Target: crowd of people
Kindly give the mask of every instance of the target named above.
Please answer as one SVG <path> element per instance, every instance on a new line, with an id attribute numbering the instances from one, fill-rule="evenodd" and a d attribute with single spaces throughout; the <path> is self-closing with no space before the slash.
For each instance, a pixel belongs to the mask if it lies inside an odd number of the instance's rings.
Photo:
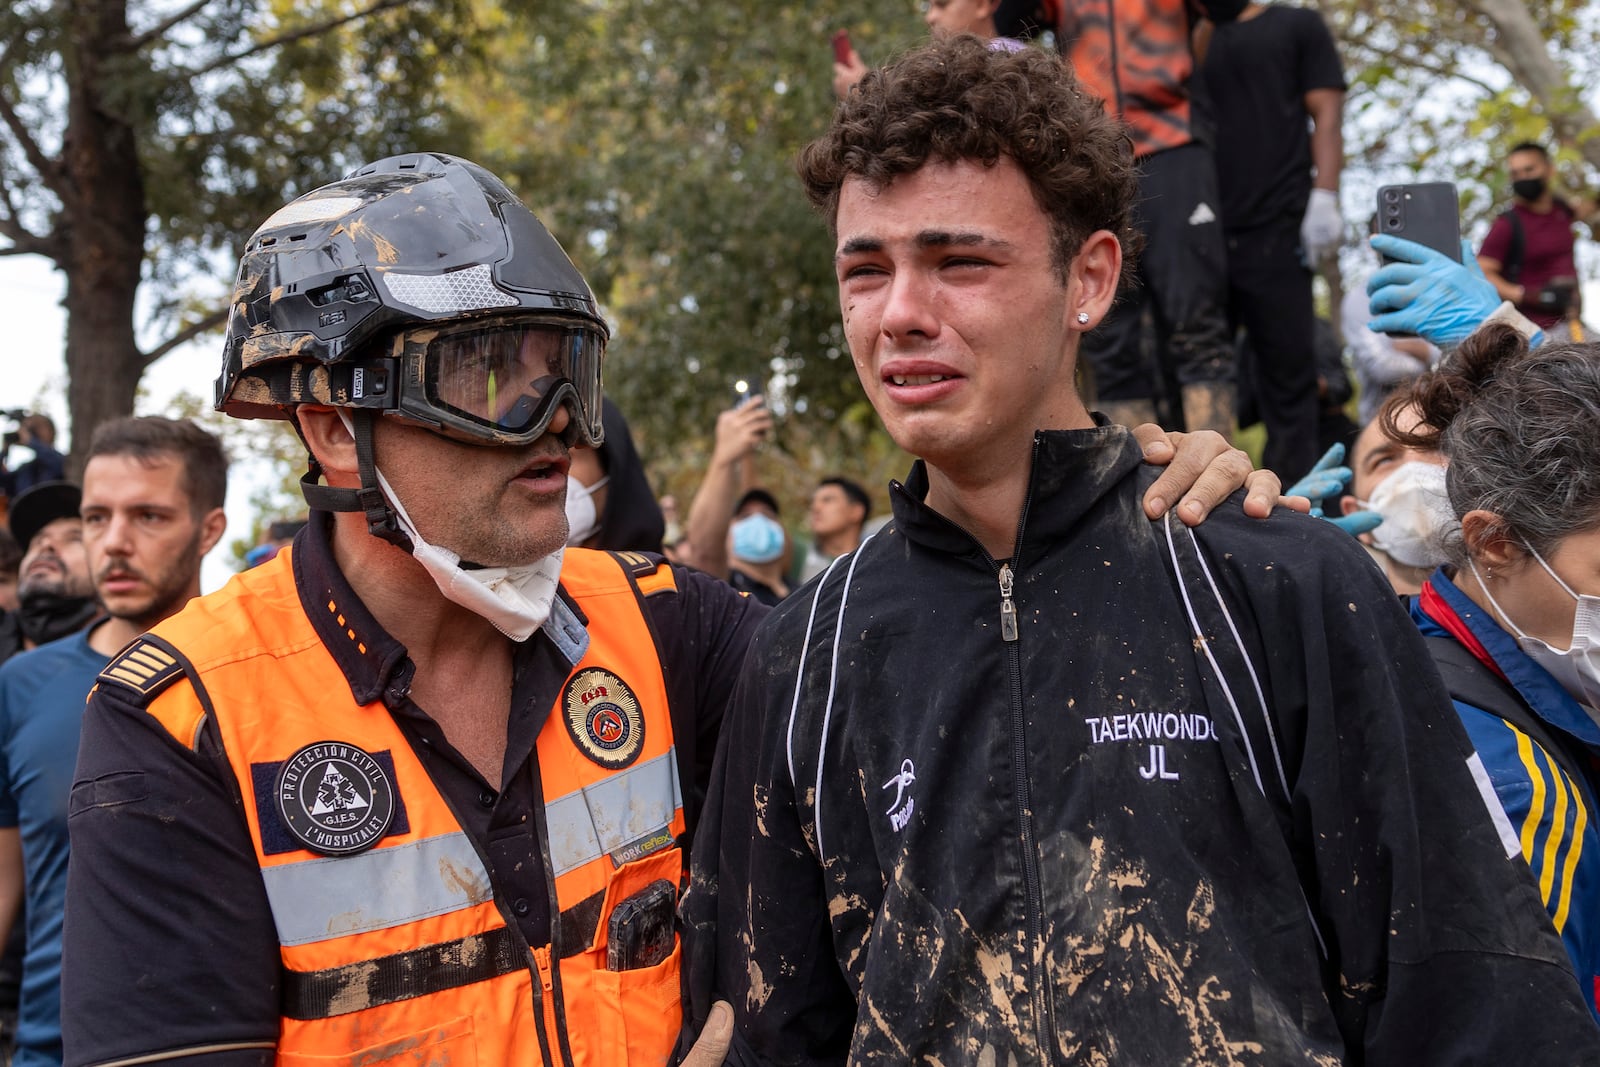
<path id="1" fill-rule="evenodd" d="M 933 41 L 872 70 L 850 49 L 835 66 L 838 111 L 796 163 L 806 195 L 832 233 L 843 330 L 864 396 L 914 466 L 882 496 L 842 472 L 820 471 L 798 528 L 759 470 L 775 417 L 758 394 L 719 414 L 702 480 L 681 520 L 601 383 L 609 327 L 578 267 L 498 177 L 466 159 L 423 151 L 376 161 L 284 205 L 243 244 L 215 396 L 230 417 L 289 420 L 307 448 L 306 518 L 271 526 L 224 589 L 200 596 L 199 559 L 223 537 L 227 462 L 218 439 L 184 419 L 123 418 L 95 428 L 72 481 L 49 426 L 30 415 L 28 484 L 14 471 L 0 576 L 0 929 L 24 930 L 15 1064 L 265 1064 L 1418 1063 L 1600 1064 L 1600 346 L 1583 343 L 1568 263 L 1549 249 L 1587 209 L 1555 198 L 1543 150 L 1510 152 L 1516 200 L 1475 257 L 1373 235 L 1384 262 L 1340 312 L 1360 392 L 1360 433 L 1317 463 L 1331 400 L 1314 360 L 1309 267 L 1338 243 L 1339 65 L 1314 13 L 1253 3 L 1084 5 L 931 4 Z M 1226 440 L 1246 403 L 1269 426 L 1264 470 Z M 1206 108 L 1222 129 L 1272 114 L 1292 137 L 1210 140 Z M 1020 38 L 1053 25 L 1063 58 Z"/>

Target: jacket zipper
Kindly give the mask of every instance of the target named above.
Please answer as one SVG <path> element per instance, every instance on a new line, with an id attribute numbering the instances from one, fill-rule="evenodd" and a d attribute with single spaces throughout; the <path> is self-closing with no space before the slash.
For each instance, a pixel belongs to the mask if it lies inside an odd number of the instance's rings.
<path id="1" fill-rule="evenodd" d="M 1017 800 L 1025 887 L 1027 934 L 1030 970 L 1043 971 L 1043 917 L 1042 884 L 1032 811 L 1030 779 L 1027 764 L 1027 746 L 1017 612 L 1013 597 L 1015 573 L 1011 563 L 999 564 L 989 556 L 990 566 L 996 566 L 1001 600 L 1001 637 L 1007 648 L 1010 680 L 1012 751 L 1011 755 Z M 1053 1062 L 1053 1012 L 1043 973 L 1034 973 L 1029 983 L 1039 1054 L 1043 1062 Z M 1025 497 L 1013 549 L 1012 560 L 1019 557 L 1030 498 Z M 1030 461 L 1030 472 L 1036 467 L 1039 439 L 1035 434 Z"/>
<path id="2" fill-rule="evenodd" d="M 1000 566 L 999 577 L 999 585 L 1001 597 L 1001 607 L 1000 611 L 1002 640 L 1009 643 L 1017 641 L 1019 636 L 1015 605 L 1012 598 L 1013 590 L 1013 574 L 1010 564 L 1008 563 Z"/>

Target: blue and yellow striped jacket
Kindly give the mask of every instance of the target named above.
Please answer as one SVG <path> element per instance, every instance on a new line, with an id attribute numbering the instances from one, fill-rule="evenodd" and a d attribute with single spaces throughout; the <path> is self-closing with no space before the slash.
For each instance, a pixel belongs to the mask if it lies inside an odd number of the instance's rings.
<path id="1" fill-rule="evenodd" d="M 1451 636 L 1506 679 L 1556 738 L 1567 743 L 1574 758 L 1566 760 L 1567 769 L 1537 741 L 1493 712 L 1455 699 L 1455 706 L 1489 776 L 1521 852 L 1528 863 L 1556 929 L 1561 936 L 1587 999 L 1600 1017 L 1600 809 L 1595 800 L 1600 779 L 1600 727 L 1551 675 L 1520 650 L 1513 636 L 1461 592 L 1442 569 L 1434 574 L 1411 606 L 1412 615 L 1425 636 Z"/>

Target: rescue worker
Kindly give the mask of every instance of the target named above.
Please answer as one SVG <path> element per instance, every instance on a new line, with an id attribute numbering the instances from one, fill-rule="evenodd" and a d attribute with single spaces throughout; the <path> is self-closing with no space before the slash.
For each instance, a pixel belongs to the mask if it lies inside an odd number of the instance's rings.
<path id="1" fill-rule="evenodd" d="M 480 1065 L 665 1063 L 679 1034 L 679 977 L 674 915 L 683 861 L 722 708 L 760 610 L 719 583 L 640 555 L 564 549 L 568 445 L 601 443 L 600 362 L 608 331 L 586 284 L 557 243 L 497 178 L 465 160 L 421 154 L 384 160 L 288 204 L 251 237 L 240 266 L 216 401 L 231 416 L 292 419 L 311 453 L 310 522 L 291 548 L 152 630 L 102 672 L 87 710 L 72 809 L 64 985 L 66 1063 L 381 1063 L 396 1055 Z M 713 1038 L 696 1055 L 720 1063 Z"/>
<path id="2" fill-rule="evenodd" d="M 927 46 L 868 76 L 839 108 L 830 131 L 800 153 L 801 181 L 837 237 L 835 264 L 846 338 L 865 393 L 897 444 L 920 459 L 891 492 L 892 522 L 771 614 L 752 644 L 724 730 L 685 904 L 693 1023 L 717 997 L 734 1005 L 738 1064 L 946 1063 L 1307 1064 L 1599 1063 L 1600 1038 L 1527 867 L 1490 820 L 1498 804 L 1418 636 L 1378 572 L 1342 530 L 1281 511 L 1257 524 L 1228 507 L 1192 531 L 1139 509 L 1144 473 L 1130 436 L 1084 408 L 1073 381 L 1082 338 L 1109 310 L 1118 284 L 1137 181 L 1125 134 L 1062 64 L 1034 50 L 1002 55 L 961 37 Z"/>
<path id="3" fill-rule="evenodd" d="M 88 703 L 73 797 L 62 996 L 67 1064 L 178 1062 L 230 1067 L 271 1063 L 664 1064 L 681 1018 L 675 904 L 723 710 L 761 608 L 715 580 L 644 555 L 565 548 L 569 446 L 601 443 L 600 365 L 607 329 L 587 285 L 554 239 L 494 175 L 455 157 L 421 154 L 384 159 L 281 208 L 247 243 L 236 286 L 216 404 L 233 417 L 292 419 L 312 457 L 303 489 L 312 514 L 292 547 L 164 622 L 108 665 Z M 1238 454 L 1201 435 L 1152 490 L 1166 501 L 1196 482 L 1177 510 L 1193 522 L 1241 482 Z M 686 1063 L 720 1063 L 732 1016 L 700 1038 Z M 1252 497 L 1276 498 L 1277 480 L 1257 474 Z"/>

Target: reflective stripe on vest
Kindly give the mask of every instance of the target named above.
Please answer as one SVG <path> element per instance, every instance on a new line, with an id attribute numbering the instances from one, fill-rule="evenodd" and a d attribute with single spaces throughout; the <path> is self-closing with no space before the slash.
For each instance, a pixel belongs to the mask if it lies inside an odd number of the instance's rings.
<path id="1" fill-rule="evenodd" d="M 606 554 L 568 550 L 562 582 L 589 621 L 589 643 L 541 729 L 536 751 L 547 800 L 542 815 L 554 887 L 556 966 L 548 949 L 530 950 L 498 909 L 486 863 L 465 833 L 384 705 L 355 705 L 347 681 L 302 610 L 286 552 L 160 625 L 156 632 L 186 656 L 210 696 L 223 746 L 237 779 L 282 950 L 283 1017 L 279 1055 L 381 1058 L 390 1049 L 444 1056 L 456 1067 L 547 1062 L 579 1066 L 667 1062 L 679 1026 L 678 949 L 656 967 L 607 972 L 607 921 L 618 902 L 661 880 L 681 884 L 683 860 L 674 839 L 683 833 L 682 799 L 665 686 L 641 600 L 620 566 Z M 388 757 L 407 820 L 364 852 L 334 857 L 299 849 L 268 853 L 260 820 L 277 800 L 257 794 L 258 777 L 307 746 L 327 741 Z M 563 700 L 586 671 L 624 682 L 638 700 L 640 745 L 627 764 L 614 770 L 580 748 Z M 200 715 L 194 690 L 179 684 L 155 697 L 149 711 L 162 724 L 192 724 Z M 357 646 L 364 642 L 334 601 L 324 607 Z"/>
<path id="2" fill-rule="evenodd" d="M 682 802 L 675 747 L 650 760 L 611 774 L 597 783 L 548 802 L 545 807 L 551 864 L 558 877 L 600 857 L 622 852 L 626 847 L 670 826 Z"/>
<path id="3" fill-rule="evenodd" d="M 361 932 L 379 930 L 481 903 L 493 897 L 489 875 L 466 833 L 458 832 L 342 857 L 321 857 L 264 868 L 263 876 L 281 944 L 293 946 Z"/>

